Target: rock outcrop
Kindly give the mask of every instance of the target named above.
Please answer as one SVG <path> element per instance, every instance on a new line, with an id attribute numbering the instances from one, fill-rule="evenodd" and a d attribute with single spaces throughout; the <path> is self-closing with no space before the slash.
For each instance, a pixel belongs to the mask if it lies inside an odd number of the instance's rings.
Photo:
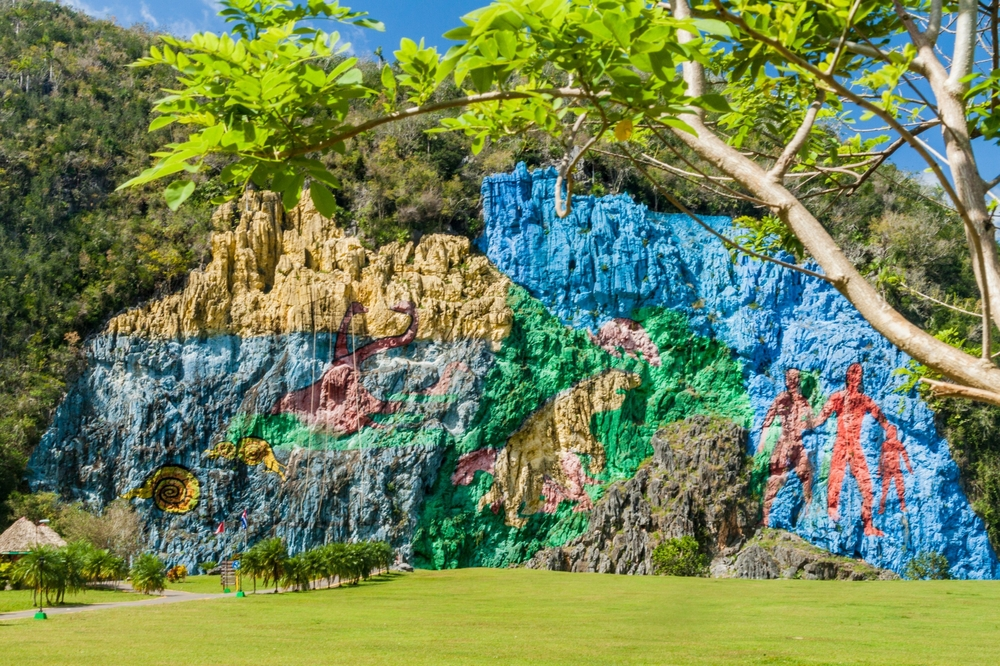
<path id="1" fill-rule="evenodd" d="M 900 577 L 890 570 L 876 568 L 862 560 L 836 556 L 810 544 L 800 537 L 783 530 L 763 529 L 736 554 L 718 557 L 711 565 L 711 574 L 715 577 L 730 577 L 754 579 L 774 579 L 778 578 L 816 580 L 892 580 Z"/>
<path id="2" fill-rule="evenodd" d="M 591 513 L 588 531 L 561 547 L 542 550 L 528 563 L 527 567 L 563 571 L 633 574 L 652 574 L 652 551 L 663 540 L 685 536 L 695 536 L 706 551 L 714 555 L 731 555 L 752 535 L 759 508 L 750 496 L 748 468 L 746 464 L 747 431 L 736 424 L 719 418 L 694 416 L 661 429 L 652 440 L 653 456 L 629 481 L 613 483 Z"/>
<path id="3" fill-rule="evenodd" d="M 365 305 L 368 314 L 356 322 L 355 335 L 381 338 L 399 334 L 409 323 L 391 308 L 399 302 L 414 302 L 420 319 L 416 338 L 442 341 L 484 339 L 498 344 L 509 332 L 511 314 L 505 304 L 509 283 L 480 255 L 471 254 L 469 240 L 459 236 L 429 235 L 416 244 L 389 243 L 376 252 L 365 249 L 357 238 L 347 237 L 334 223 L 318 214 L 306 196 L 297 208 L 284 214 L 278 196 L 269 192 L 248 192 L 240 202 L 224 204 L 215 214 L 215 227 L 233 227 L 212 237 L 212 260 L 204 269 L 193 271 L 184 290 L 113 318 L 107 328 L 107 334 L 178 340 L 209 335 L 257 336 L 299 332 L 335 333 L 352 301 Z"/>

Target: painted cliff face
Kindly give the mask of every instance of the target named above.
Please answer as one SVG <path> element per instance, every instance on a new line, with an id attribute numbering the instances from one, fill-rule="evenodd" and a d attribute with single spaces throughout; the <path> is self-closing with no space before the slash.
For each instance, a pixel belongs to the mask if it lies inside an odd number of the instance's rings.
<path id="1" fill-rule="evenodd" d="M 235 529 L 214 536 L 217 525 L 249 512 L 249 539 L 279 535 L 296 551 L 332 540 L 385 538 L 421 567 L 504 566 L 528 561 L 539 549 L 565 544 L 586 531 L 590 512 L 610 482 L 631 478 L 652 452 L 650 441 L 659 427 L 695 414 L 717 414 L 751 429 L 750 447 L 764 522 L 794 531 L 819 546 L 901 572 L 910 558 L 925 551 L 945 552 L 957 577 L 993 577 L 997 564 L 981 524 L 960 492 L 956 468 L 924 402 L 900 391 L 895 371 L 909 360 L 875 333 L 837 293 L 822 283 L 744 258 L 733 264 L 726 249 L 681 217 L 654 216 L 624 197 L 580 198 L 565 220 L 551 210 L 552 175 L 520 170 L 488 179 L 483 186 L 486 228 L 479 255 L 465 239 L 440 235 L 371 252 L 305 206 L 283 214 L 277 197 L 256 193 L 220 211 L 216 226 L 233 228 L 214 237 L 212 263 L 191 275 L 185 290 L 117 317 L 88 347 L 88 370 L 64 401 L 30 464 L 31 485 L 101 504 L 126 494 L 146 518 L 150 547 L 188 563 L 222 556 L 243 538 Z"/>
<path id="2" fill-rule="evenodd" d="M 895 372 L 910 360 L 885 340 L 829 284 L 743 257 L 733 264 L 726 249 L 683 216 L 654 215 L 624 197 L 581 198 L 570 217 L 558 219 L 549 204 L 554 175 L 518 170 L 511 175 L 490 177 L 483 185 L 487 226 L 479 245 L 495 265 L 569 327 L 597 332 L 594 340 L 622 354 L 636 344 L 617 322 L 632 319 L 637 310 L 661 307 L 684 316 L 694 334 L 706 336 L 728 347 L 742 367 L 752 412 L 751 451 L 768 524 L 794 531 L 816 545 L 901 572 L 909 559 L 922 552 L 941 552 L 950 559 L 952 576 L 995 577 L 997 562 L 982 525 L 965 498 L 946 442 L 936 432 L 932 411 L 915 393 L 900 391 L 905 379 Z M 709 223 L 728 234 L 729 220 L 714 217 Z"/>

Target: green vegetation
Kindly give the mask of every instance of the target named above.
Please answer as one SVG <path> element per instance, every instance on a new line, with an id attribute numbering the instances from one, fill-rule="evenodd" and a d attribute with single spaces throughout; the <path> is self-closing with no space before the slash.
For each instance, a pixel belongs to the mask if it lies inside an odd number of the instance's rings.
<path id="1" fill-rule="evenodd" d="M 124 579 L 127 569 L 125 561 L 106 550 L 96 548 L 88 542 L 75 541 L 60 549 L 49 546 L 42 546 L 18 558 L 9 569 L 9 581 L 16 588 L 33 590 L 33 601 L 35 605 L 57 605 L 63 602 L 67 592 L 76 593 L 85 590 L 88 585 L 100 584 Z"/>
<path id="2" fill-rule="evenodd" d="M 137 558 L 129 572 L 133 589 L 143 594 L 150 594 L 154 592 L 159 592 L 165 589 L 167 580 L 165 564 L 159 558 L 150 553 L 144 553 Z"/>
<path id="3" fill-rule="evenodd" d="M 66 606 L 87 605 L 120 602 L 136 601 L 140 599 L 135 593 L 110 588 L 94 587 L 88 587 L 77 591 L 67 593 L 61 605 Z M 0 613 L 23 611 L 38 607 L 33 601 L 34 592 L 30 590 L 0 590 Z"/>
<path id="4" fill-rule="evenodd" d="M 107 551 L 118 558 L 127 559 L 139 553 L 139 537 L 141 528 L 138 516 L 128 500 L 118 499 L 111 502 L 99 513 L 89 511 L 80 503 L 68 503 L 61 501 L 55 493 L 44 493 L 24 494 L 15 491 L 7 500 L 6 507 L 10 515 L 15 518 L 23 516 L 34 522 L 49 520 L 50 526 L 68 542 L 79 541 L 88 543 L 96 549 Z"/>
<path id="5" fill-rule="evenodd" d="M 256 578 L 262 578 L 264 585 L 273 584 L 277 594 L 280 585 L 300 591 L 309 590 L 313 581 L 325 579 L 328 587 L 335 578 L 356 585 L 362 580 L 367 580 L 374 571 L 388 570 L 395 556 L 394 550 L 386 542 L 333 543 L 314 548 L 289 558 L 286 546 L 280 538 L 271 538 L 257 544 L 240 556 L 241 574 L 251 580 L 256 592 Z"/>
<path id="6" fill-rule="evenodd" d="M 680 538 L 667 539 L 656 546 L 652 554 L 652 560 L 654 568 L 656 574 L 674 576 L 703 576 L 708 572 L 709 557 L 703 553 L 697 540 L 691 536 L 685 536 Z"/>
<path id="7" fill-rule="evenodd" d="M 943 554 L 930 552 L 925 552 L 910 560 L 905 570 L 905 578 L 912 580 L 947 580 L 951 578 L 949 562 Z"/>
<path id="8" fill-rule="evenodd" d="M 909 664 L 994 664 L 998 634 L 994 611 L 1000 600 L 999 583 L 952 581 L 908 582 L 760 581 L 574 574 L 522 570 L 467 569 L 375 578 L 364 584 L 302 594 L 264 595 L 51 617 L 46 623 L 27 620 L 5 623 L 5 657 L 13 663 L 64 664 L 260 664 L 286 665 L 331 664 L 465 664 L 489 661 L 504 664 Z M 183 638 L 164 643 L 164 627 L 184 627 Z M 128 640 L 107 640 L 128 625 Z"/>

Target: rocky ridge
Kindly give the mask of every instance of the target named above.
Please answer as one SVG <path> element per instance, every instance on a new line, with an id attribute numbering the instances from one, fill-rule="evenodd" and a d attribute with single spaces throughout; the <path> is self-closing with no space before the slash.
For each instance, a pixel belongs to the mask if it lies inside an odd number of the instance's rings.
<path id="1" fill-rule="evenodd" d="M 753 532 L 757 519 L 758 507 L 751 498 L 746 460 L 747 430 L 721 418 L 697 415 L 662 428 L 652 440 L 653 456 L 631 479 L 611 485 L 592 511 L 587 532 L 563 546 L 539 551 L 526 567 L 564 571 L 630 574 L 652 574 L 652 551 L 663 540 L 690 535 L 697 538 L 703 549 L 712 555 L 734 555 Z"/>
<path id="2" fill-rule="evenodd" d="M 897 574 L 889 570 L 875 567 L 862 560 L 837 556 L 810 544 L 800 537 L 784 530 L 772 529 L 763 529 L 756 535 L 735 555 L 720 557 L 713 561 L 711 571 L 712 577 L 726 577 L 756 579 L 774 579 L 779 578 L 817 580 L 890 580 L 900 578 Z"/>
<path id="3" fill-rule="evenodd" d="M 269 192 L 248 192 L 242 200 L 222 205 L 212 218 L 216 228 L 230 229 L 212 236 L 212 260 L 205 268 L 193 271 L 184 290 L 112 318 L 105 333 L 157 339 L 178 339 L 221 334 L 248 336 L 308 331 L 335 332 L 351 302 L 358 301 L 368 308 L 366 316 L 358 320 L 357 335 L 375 337 L 398 335 L 407 328 L 407 318 L 390 309 L 403 300 L 415 303 L 419 319 L 417 338 L 444 341 L 485 338 L 496 344 L 508 334 L 512 318 L 505 302 L 510 282 L 484 257 L 472 254 L 468 238 L 438 234 L 425 236 L 419 243 L 390 243 L 373 252 L 318 213 L 306 196 L 294 210 L 284 212 L 278 196 Z"/>

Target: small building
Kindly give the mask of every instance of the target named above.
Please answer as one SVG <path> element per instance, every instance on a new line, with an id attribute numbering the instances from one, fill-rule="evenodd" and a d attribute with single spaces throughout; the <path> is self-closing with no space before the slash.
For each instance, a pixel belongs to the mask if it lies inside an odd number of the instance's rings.
<path id="1" fill-rule="evenodd" d="M 37 524 L 22 516 L 0 535 L 0 556 L 15 557 L 26 554 L 39 546 L 51 546 L 59 549 L 67 544 L 58 533 L 43 523 Z"/>

